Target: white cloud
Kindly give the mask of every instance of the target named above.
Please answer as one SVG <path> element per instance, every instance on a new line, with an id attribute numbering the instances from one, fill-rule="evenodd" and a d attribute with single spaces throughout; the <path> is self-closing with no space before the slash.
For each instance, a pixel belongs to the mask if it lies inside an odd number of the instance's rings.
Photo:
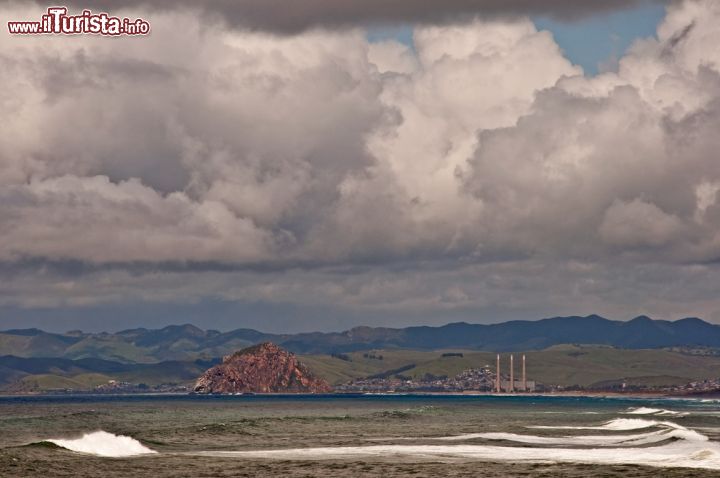
<path id="1" fill-rule="evenodd" d="M 256 261 L 269 259 L 273 244 L 267 232 L 257 228 L 251 220 L 237 217 L 222 203 L 214 201 L 193 202 L 184 193 L 172 193 L 165 196 L 133 179 L 115 184 L 103 176 L 84 178 L 73 176 L 61 177 L 31 182 L 27 185 L 3 187 L 0 191 L 0 202 L 4 205 L 0 211 L 0 260 L 13 261 L 31 258 L 46 258 L 50 260 L 79 259 L 96 263 L 145 261 L 156 262 L 184 260 L 193 261 Z"/>
<path id="2" fill-rule="evenodd" d="M 640 41 L 620 63 L 619 72 L 588 78 L 579 76 L 563 79 L 537 96 L 530 114 L 520 119 L 515 127 L 480 132 L 480 144 L 471 162 L 473 172 L 466 177 L 466 187 L 487 206 L 482 221 L 492 232 L 488 243 L 497 248 L 513 248 L 520 252 L 536 251 L 562 257 L 592 257 L 599 260 L 617 252 L 618 245 L 633 249 L 646 244 L 657 249 L 641 251 L 644 261 L 713 261 L 718 251 L 715 238 L 719 224 L 707 218 L 700 228 L 695 221 L 698 212 L 697 187 L 720 180 L 713 150 L 718 150 L 718 137 L 709 132 L 720 120 L 718 108 L 720 71 L 716 70 L 713 26 L 720 16 L 720 9 L 712 2 L 689 2 L 672 8 L 665 23 L 661 25 L 659 39 Z M 702 206 L 704 212 L 715 208 L 714 197 L 706 196 Z M 613 250 L 606 250 L 603 241 L 613 244 Z"/>
<path id="3" fill-rule="evenodd" d="M 86 8 L 105 9 L 110 5 L 115 9 L 126 7 L 139 7 L 162 12 L 180 9 L 195 9 L 195 14 L 206 14 L 222 20 L 233 27 L 270 31 L 287 34 L 296 33 L 319 27 L 334 28 L 373 24 L 402 23 L 426 23 L 433 24 L 467 20 L 476 15 L 495 17 L 541 14 L 572 20 L 598 12 L 618 10 L 664 0 L 546 0 L 449 0 L 420 3 L 414 0 L 335 0 L 331 3 L 321 0 L 296 0 L 291 3 L 274 0 L 206 0 L 202 2 L 190 0 L 115 0 L 69 0 L 65 4 L 78 9 Z"/>
<path id="4" fill-rule="evenodd" d="M 630 202 L 615 201 L 607 210 L 599 230 L 602 238 L 612 245 L 623 247 L 661 246 L 670 242 L 682 232 L 683 228 L 681 221 L 675 216 L 669 215 L 653 204 L 636 199 Z"/>
<path id="5" fill-rule="evenodd" d="M 89 262 L 131 268 L 133 264 L 217 263 L 236 271 L 249 266 L 289 271 L 297 264 L 322 272 L 302 274 L 310 284 L 267 283 L 226 293 L 234 300 L 313 301 L 359 306 L 374 302 L 395 309 L 466 307 L 477 310 L 522 309 L 543 302 L 544 282 L 525 281 L 522 275 L 555 267 L 557 283 L 574 284 L 577 264 L 586 264 L 583 287 L 601 287 L 604 296 L 626 306 L 609 279 L 616 256 L 638 267 L 676 267 L 678 263 L 715 261 L 720 253 L 720 206 L 717 201 L 720 100 L 719 5 L 700 0 L 671 6 L 657 38 L 639 41 L 618 63 L 618 71 L 589 78 L 567 60 L 548 32 L 537 31 L 529 20 L 477 20 L 460 25 L 417 27 L 412 48 L 392 41 L 370 44 L 362 30 L 314 30 L 291 37 L 227 29 L 186 11 L 152 13 L 153 34 L 146 38 L 113 39 L 84 37 L 5 38 L 0 47 L 0 109 L 4 122 L 0 135 L 0 258 L 7 263 L 36 260 Z M 370 268 L 362 283 L 340 284 L 320 266 Z M 479 280 L 477 275 L 446 271 L 482 263 L 483 288 L 468 290 L 463 281 Z M 6 18 L 34 18 L 41 10 L 18 7 L 4 11 Z M 407 280 L 382 278 L 390 268 L 410 265 Z M 162 273 L 137 279 L 137 294 L 147 294 L 147 281 L 163 282 Z M 61 279 L 63 295 L 82 294 L 81 287 Z M 429 263 L 445 270 L 422 269 L 427 281 L 411 278 Z M 555 299 L 573 288 L 558 286 L 550 296 Z M 518 262 L 530 269 L 509 271 Z M 225 276 L 212 276 L 217 289 Z M 599 267 L 607 277 L 592 279 Z"/>

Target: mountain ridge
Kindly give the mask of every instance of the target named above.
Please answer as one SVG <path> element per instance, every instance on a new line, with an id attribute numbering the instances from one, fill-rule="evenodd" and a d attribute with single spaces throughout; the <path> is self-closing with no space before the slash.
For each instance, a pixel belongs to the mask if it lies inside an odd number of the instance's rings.
<path id="1" fill-rule="evenodd" d="M 427 350 L 451 348 L 500 352 L 539 350 L 562 344 L 585 344 L 604 345 L 628 349 L 646 349 L 676 347 L 697 347 L 720 348 L 720 326 L 693 317 L 670 321 L 640 316 L 628 321 L 611 320 L 594 315 L 555 317 L 538 320 L 516 320 L 492 324 L 478 324 L 455 322 L 440 326 L 415 326 L 399 328 L 358 326 L 341 332 L 313 332 L 290 334 L 264 333 L 247 327 L 229 331 L 205 330 L 191 324 L 172 325 L 158 329 L 135 328 L 112 333 L 88 333 L 74 331 L 63 334 L 45 332 L 35 328 L 0 331 L 0 355 L 14 355 L 20 357 L 58 357 L 70 359 L 92 358 L 131 363 L 152 363 L 160 361 L 201 359 L 224 356 L 231 352 L 262 342 L 273 342 L 295 353 L 340 353 L 374 349 L 410 349 Z"/>

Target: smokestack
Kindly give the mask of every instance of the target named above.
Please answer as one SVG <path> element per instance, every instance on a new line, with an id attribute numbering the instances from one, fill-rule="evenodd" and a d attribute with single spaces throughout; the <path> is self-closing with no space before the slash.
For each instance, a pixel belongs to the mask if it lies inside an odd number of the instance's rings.
<path id="1" fill-rule="evenodd" d="M 500 378 L 501 374 L 500 365 L 500 354 L 497 354 L 496 361 L 496 392 L 499 393 L 501 392 L 501 385 Z"/>
<path id="2" fill-rule="evenodd" d="M 527 389 L 526 368 L 526 357 L 524 353 L 522 356 L 522 383 L 523 391 L 527 393 Z"/>
<path id="3" fill-rule="evenodd" d="M 509 392 L 513 392 L 514 390 L 514 358 L 512 354 L 510 356 L 510 377 Z"/>

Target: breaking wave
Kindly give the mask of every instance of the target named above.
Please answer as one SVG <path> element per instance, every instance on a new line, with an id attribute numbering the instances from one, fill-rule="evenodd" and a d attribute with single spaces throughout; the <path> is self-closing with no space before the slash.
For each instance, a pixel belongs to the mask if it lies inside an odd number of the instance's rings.
<path id="1" fill-rule="evenodd" d="M 630 408 L 628 411 L 624 412 L 628 414 L 639 415 L 644 415 L 657 414 L 663 411 L 664 410 L 653 408 L 643 407 L 640 407 L 636 408 Z"/>
<path id="2" fill-rule="evenodd" d="M 674 428 L 680 426 L 671 422 L 642 419 L 618 418 L 609 421 L 599 426 L 528 426 L 525 428 L 534 429 L 553 429 L 557 430 L 561 429 L 568 430 L 595 430 L 618 431 L 626 431 L 643 429 L 660 426 Z"/>
<path id="3" fill-rule="evenodd" d="M 665 409 L 661 409 L 644 407 L 640 407 L 636 408 L 631 408 L 624 413 L 634 415 L 645 415 L 668 416 L 684 416 L 688 415 L 688 412 L 679 412 Z"/>
<path id="4" fill-rule="evenodd" d="M 547 463 L 558 462 L 615 465 L 632 464 L 659 467 L 680 467 L 710 469 L 720 469 L 720 445 L 711 441 L 704 435 L 671 422 L 640 419 L 616 419 L 597 426 L 573 427 L 568 426 L 527 428 L 598 430 L 613 432 L 656 428 L 646 433 L 573 436 L 539 436 L 508 433 L 481 433 L 433 438 L 442 441 L 458 441 L 476 439 L 509 441 L 525 446 L 507 446 L 472 444 L 415 445 L 397 444 L 241 451 L 224 451 L 200 452 L 204 456 L 275 459 L 282 460 L 308 460 L 404 457 L 417 459 L 503 461 Z"/>
<path id="5" fill-rule="evenodd" d="M 51 443 L 57 446 L 76 452 L 105 457 L 127 457 L 158 453 L 146 447 L 138 441 L 128 436 L 116 435 L 103 431 L 95 431 L 97 432 L 87 433 L 81 437 L 76 439 L 53 439 L 45 440 L 45 443 Z"/>
<path id="6" fill-rule="evenodd" d="M 699 441 L 708 441 L 705 436 L 695 431 L 682 428 L 666 429 L 648 433 L 631 435 L 600 435 L 551 437 L 528 435 L 522 435 L 511 433 L 481 433 L 439 438 L 438 440 L 447 441 L 460 441 L 475 439 L 511 441 L 516 443 L 546 445 L 590 446 L 598 446 L 602 447 L 619 446 L 627 447 L 652 444 L 674 439 L 679 439 Z"/>

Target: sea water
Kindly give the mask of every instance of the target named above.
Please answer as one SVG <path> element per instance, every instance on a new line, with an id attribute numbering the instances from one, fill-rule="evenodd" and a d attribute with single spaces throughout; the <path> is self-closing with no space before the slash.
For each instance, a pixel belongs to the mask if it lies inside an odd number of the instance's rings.
<path id="1" fill-rule="evenodd" d="M 498 476 L 720 476 L 720 401 L 709 399 L 638 399 L 585 397 L 364 395 L 331 396 L 79 396 L 0 397 L 0 476 L 154 476 Z"/>

